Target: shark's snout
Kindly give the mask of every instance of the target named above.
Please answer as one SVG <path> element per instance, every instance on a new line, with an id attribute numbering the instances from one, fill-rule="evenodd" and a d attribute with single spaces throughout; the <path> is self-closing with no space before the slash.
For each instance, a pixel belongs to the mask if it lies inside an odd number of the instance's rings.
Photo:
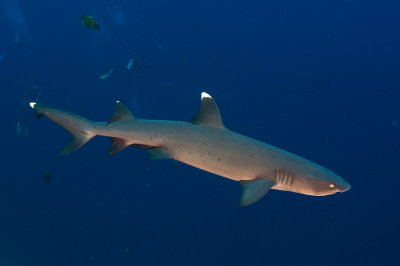
<path id="1" fill-rule="evenodd" d="M 348 182 L 344 181 L 342 185 L 341 183 L 341 188 L 340 192 L 342 193 L 347 191 L 351 189 L 351 186 Z"/>

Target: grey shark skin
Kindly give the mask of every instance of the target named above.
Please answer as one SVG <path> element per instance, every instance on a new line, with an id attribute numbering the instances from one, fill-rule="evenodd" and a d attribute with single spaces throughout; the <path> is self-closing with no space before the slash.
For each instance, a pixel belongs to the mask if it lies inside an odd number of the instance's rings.
<path id="1" fill-rule="evenodd" d="M 107 136 L 113 141 L 109 154 L 114 154 L 131 145 L 136 147 L 148 149 L 151 159 L 173 159 L 209 172 L 240 182 L 243 189 L 240 201 L 240 205 L 244 206 L 249 205 L 259 200 L 271 189 L 295 192 L 307 195 L 322 196 L 350 190 L 350 184 L 331 171 L 305 159 L 275 147 L 228 130 L 223 123 L 217 105 L 210 95 L 203 92 L 199 112 L 190 122 L 186 122 L 162 120 L 147 120 L 134 117 L 125 105 L 117 101 L 114 115 L 108 123 L 102 122 L 93 122 L 82 117 L 62 110 L 35 103 L 29 103 L 39 117 L 43 115 L 66 130 L 72 135 L 72 139 L 61 153 L 66 154 L 76 150 L 96 135 Z"/>

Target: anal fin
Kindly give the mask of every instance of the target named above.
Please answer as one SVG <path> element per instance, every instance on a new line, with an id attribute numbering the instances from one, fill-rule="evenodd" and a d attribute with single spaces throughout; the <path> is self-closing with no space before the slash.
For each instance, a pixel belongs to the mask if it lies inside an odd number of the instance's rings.
<path id="1" fill-rule="evenodd" d="M 243 190 L 241 195 L 240 202 L 240 206 L 247 206 L 252 204 L 256 202 L 264 196 L 270 189 L 270 188 L 276 184 L 274 181 L 266 179 L 258 178 L 259 179 L 248 180 L 244 180 L 240 181 Z"/>
<path id="2" fill-rule="evenodd" d="M 111 155 L 115 154 L 121 151 L 127 147 L 128 145 L 123 139 L 111 137 L 109 138 L 112 140 L 112 144 L 110 149 L 108 153 L 110 155 Z"/>

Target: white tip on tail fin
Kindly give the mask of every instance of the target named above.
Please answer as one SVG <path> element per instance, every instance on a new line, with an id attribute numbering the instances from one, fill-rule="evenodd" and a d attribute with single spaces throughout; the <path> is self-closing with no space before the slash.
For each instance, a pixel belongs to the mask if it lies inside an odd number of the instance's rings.
<path id="1" fill-rule="evenodd" d="M 201 95 L 201 99 L 206 98 L 212 98 L 208 93 L 204 92 L 202 92 Z"/>
<path id="2" fill-rule="evenodd" d="M 36 114 L 36 117 L 41 118 L 39 117 L 44 116 L 64 129 L 69 132 L 72 136 L 71 140 L 63 150 L 60 154 L 66 154 L 74 151 L 83 145 L 96 135 L 93 130 L 100 126 L 100 124 L 96 124 L 87 119 L 84 118 L 66 111 L 36 103 L 37 102 L 30 102 L 29 104 L 34 110 Z"/>

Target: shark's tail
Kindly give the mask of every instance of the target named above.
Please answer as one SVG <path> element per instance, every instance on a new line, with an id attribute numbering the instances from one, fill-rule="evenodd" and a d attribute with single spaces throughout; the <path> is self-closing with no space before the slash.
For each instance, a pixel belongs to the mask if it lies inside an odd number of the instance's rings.
<path id="1" fill-rule="evenodd" d="M 67 154 L 72 152 L 78 149 L 96 135 L 94 132 L 97 124 L 89 120 L 77 115 L 61 110 L 51 107 L 43 105 L 33 102 L 31 102 L 30 105 L 34 110 L 38 119 L 43 115 L 69 132 L 72 136 L 71 140 L 65 147 L 60 154 Z"/>

